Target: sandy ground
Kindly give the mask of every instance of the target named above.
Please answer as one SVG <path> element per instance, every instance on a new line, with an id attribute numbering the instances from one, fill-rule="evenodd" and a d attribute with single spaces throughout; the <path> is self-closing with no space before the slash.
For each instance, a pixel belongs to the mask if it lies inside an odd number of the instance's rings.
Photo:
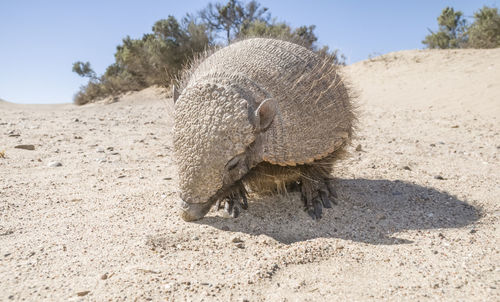
<path id="1" fill-rule="evenodd" d="M 111 104 L 94 104 L 81 107 L 70 105 L 16 105 L 0 101 L 0 153 L 0 200 L 0 300 L 87 300 L 248 301 L 429 300 L 500 301 L 499 208 L 500 184 L 500 49 L 495 50 L 409 51 L 394 53 L 352 65 L 343 71 L 359 94 L 360 118 L 358 136 L 350 149 L 352 157 L 338 164 L 335 174 L 338 179 L 339 205 L 326 212 L 322 220 L 314 222 L 302 211 L 299 196 L 293 194 L 279 198 L 252 198 L 250 208 L 237 219 L 223 219 L 220 213 L 212 212 L 200 222 L 185 223 L 176 216 L 176 169 L 171 154 L 172 104 L 155 89 L 130 94 Z M 22 144 L 34 144 L 34 150 L 14 148 Z"/>

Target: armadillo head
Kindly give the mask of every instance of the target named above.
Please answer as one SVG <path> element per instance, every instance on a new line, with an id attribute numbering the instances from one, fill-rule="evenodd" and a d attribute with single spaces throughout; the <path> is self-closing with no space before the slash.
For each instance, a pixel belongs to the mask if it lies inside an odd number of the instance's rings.
<path id="1" fill-rule="evenodd" d="M 273 100 L 264 102 L 256 109 L 238 94 L 234 89 L 213 84 L 198 84 L 186 87 L 176 102 L 175 109 L 174 144 L 175 155 L 178 166 L 181 206 L 181 217 L 187 221 L 197 220 L 205 216 L 215 202 L 224 196 L 234 183 L 242 178 L 255 164 L 255 156 L 249 156 L 253 151 L 251 146 L 260 133 L 263 125 L 267 127 L 274 117 L 275 108 Z"/>

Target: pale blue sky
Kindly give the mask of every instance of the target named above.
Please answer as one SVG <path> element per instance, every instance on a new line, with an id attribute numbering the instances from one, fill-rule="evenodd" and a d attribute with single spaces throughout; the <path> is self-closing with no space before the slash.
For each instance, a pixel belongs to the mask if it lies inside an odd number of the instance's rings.
<path id="1" fill-rule="evenodd" d="M 164 1 L 154 0 L 131 1 L 123 0 L 50 1 L 0 0 L 0 99 L 19 103 L 52 103 L 71 102 L 73 96 L 86 81 L 71 72 L 72 63 L 79 60 L 90 61 L 95 71 L 100 75 L 114 60 L 113 55 L 117 46 L 126 35 L 137 38 L 150 31 L 155 21 L 172 15 L 179 19 L 187 13 L 194 13 L 205 7 L 209 1 L 191 0 Z M 364 59 L 370 54 L 422 48 L 421 41 L 428 32 L 426 28 L 437 29 L 437 17 L 445 6 L 452 6 L 469 17 L 483 5 L 498 7 L 499 0 L 471 1 L 464 0 L 378 1 L 321 1 L 261 0 L 260 4 L 269 8 L 272 15 L 280 21 L 286 21 L 294 27 L 314 24 L 320 44 L 340 49 L 347 57 L 349 64 Z"/>

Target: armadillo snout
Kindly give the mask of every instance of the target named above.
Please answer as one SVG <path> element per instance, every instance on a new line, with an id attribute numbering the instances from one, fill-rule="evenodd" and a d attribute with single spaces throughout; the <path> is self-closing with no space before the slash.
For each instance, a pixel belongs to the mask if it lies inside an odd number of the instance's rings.
<path id="1" fill-rule="evenodd" d="M 214 203 L 210 201 L 203 203 L 188 203 L 184 201 L 181 201 L 180 208 L 181 206 L 180 214 L 181 218 L 186 221 L 193 221 L 198 220 L 204 217 L 208 212 Z"/>

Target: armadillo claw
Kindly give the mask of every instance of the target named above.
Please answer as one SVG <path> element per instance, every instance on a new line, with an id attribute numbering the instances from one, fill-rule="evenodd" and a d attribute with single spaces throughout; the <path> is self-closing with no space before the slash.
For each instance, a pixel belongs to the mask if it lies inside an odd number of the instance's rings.
<path id="1" fill-rule="evenodd" d="M 325 182 L 329 192 L 332 199 L 333 204 L 337 205 L 338 204 L 336 200 L 338 199 L 338 195 L 334 186 L 331 180 L 326 180 Z"/>
<path id="2" fill-rule="evenodd" d="M 241 182 L 237 184 L 237 188 L 231 192 L 229 196 L 223 199 L 224 203 L 224 212 L 223 216 L 227 218 L 231 217 L 233 218 L 237 218 L 241 212 L 241 209 L 245 210 L 248 209 L 247 191 Z M 216 209 L 221 209 L 221 202 L 220 200 L 216 203 L 219 205 Z"/>
<path id="3" fill-rule="evenodd" d="M 319 194 L 324 208 L 332 208 L 332 202 L 329 198 L 327 192 L 323 191 L 325 190 L 320 190 Z"/>
<path id="4" fill-rule="evenodd" d="M 330 179 L 325 179 L 323 184 L 320 183 L 319 188 L 318 188 L 317 184 L 312 184 L 306 181 L 301 183 L 301 196 L 304 203 L 305 209 L 304 209 L 307 213 L 313 220 L 318 220 L 322 218 L 323 208 L 332 208 L 332 204 L 338 205 L 335 199 L 338 197 L 332 184 Z"/>

